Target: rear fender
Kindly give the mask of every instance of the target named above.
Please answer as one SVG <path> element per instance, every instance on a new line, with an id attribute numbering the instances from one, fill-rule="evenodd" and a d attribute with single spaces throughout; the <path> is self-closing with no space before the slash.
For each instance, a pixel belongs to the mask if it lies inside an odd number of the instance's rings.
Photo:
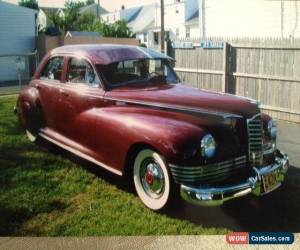
<path id="1" fill-rule="evenodd" d="M 17 114 L 20 120 L 21 124 L 25 127 L 30 129 L 33 131 L 35 131 L 40 128 L 43 124 L 43 120 L 40 102 L 39 99 L 39 94 L 37 90 L 33 87 L 30 86 L 22 91 L 19 96 L 17 102 Z"/>

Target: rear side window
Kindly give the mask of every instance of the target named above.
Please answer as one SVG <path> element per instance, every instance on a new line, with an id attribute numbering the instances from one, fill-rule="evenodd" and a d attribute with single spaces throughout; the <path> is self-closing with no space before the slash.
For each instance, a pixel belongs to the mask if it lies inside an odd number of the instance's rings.
<path id="1" fill-rule="evenodd" d="M 87 85 L 95 87 L 99 86 L 100 81 L 98 77 L 90 63 L 85 60 L 86 59 L 71 58 L 68 69 L 67 78 L 68 81 L 74 83 L 78 83 Z"/>
<path id="2" fill-rule="evenodd" d="M 50 59 L 49 60 L 42 72 L 41 77 L 41 79 L 46 80 L 56 80 L 60 81 L 61 79 L 62 72 L 64 59 L 63 57 L 54 57 Z"/>

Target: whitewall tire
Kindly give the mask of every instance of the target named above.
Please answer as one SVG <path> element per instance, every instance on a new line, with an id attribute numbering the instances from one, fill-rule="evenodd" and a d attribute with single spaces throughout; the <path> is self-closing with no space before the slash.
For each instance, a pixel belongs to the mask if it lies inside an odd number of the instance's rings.
<path id="1" fill-rule="evenodd" d="M 27 129 L 26 130 L 27 139 L 28 137 L 29 141 L 34 142 L 38 141 L 37 140 L 37 135 L 35 135 Z"/>
<path id="2" fill-rule="evenodd" d="M 169 172 L 166 164 L 162 156 L 156 152 L 150 149 L 144 149 L 138 153 L 135 159 L 133 172 L 134 184 L 137 193 L 139 197 L 145 205 L 149 208 L 153 210 L 160 210 L 166 207 L 170 199 L 171 193 L 171 182 Z"/>

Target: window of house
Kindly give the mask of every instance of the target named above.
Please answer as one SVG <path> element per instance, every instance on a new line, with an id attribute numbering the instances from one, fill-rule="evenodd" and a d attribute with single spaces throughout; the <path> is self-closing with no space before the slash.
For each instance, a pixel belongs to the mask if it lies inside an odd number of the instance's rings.
<path id="1" fill-rule="evenodd" d="M 49 60 L 47 64 L 43 70 L 40 78 L 44 80 L 55 80 L 60 81 L 63 67 L 64 58 L 62 57 L 54 57 L 50 59 Z"/>
<path id="2" fill-rule="evenodd" d="M 144 42 L 147 43 L 147 33 L 144 33 L 143 38 L 144 36 Z"/>
<path id="3" fill-rule="evenodd" d="M 107 16 L 106 19 L 107 22 L 109 22 L 109 16 Z"/>
<path id="4" fill-rule="evenodd" d="M 154 32 L 154 42 L 156 45 L 159 44 L 159 37 L 158 32 Z"/>
<path id="5" fill-rule="evenodd" d="M 179 37 L 179 28 L 176 28 L 176 37 Z"/>
<path id="6" fill-rule="evenodd" d="M 88 85 L 96 87 L 99 86 L 100 81 L 91 64 L 84 59 L 72 58 L 69 64 L 67 76 L 67 80 L 70 82 L 75 83 L 79 83 Z"/>
<path id="7" fill-rule="evenodd" d="M 186 38 L 190 38 L 190 27 L 186 27 Z"/>
<path id="8" fill-rule="evenodd" d="M 176 6 L 175 9 L 175 13 L 178 14 L 179 12 L 178 6 Z"/>

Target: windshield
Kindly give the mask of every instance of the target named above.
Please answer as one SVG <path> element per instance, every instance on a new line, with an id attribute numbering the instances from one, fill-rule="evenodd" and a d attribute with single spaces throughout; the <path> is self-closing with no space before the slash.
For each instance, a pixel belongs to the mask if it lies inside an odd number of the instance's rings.
<path id="1" fill-rule="evenodd" d="M 97 67 L 100 72 L 107 83 L 112 87 L 121 86 L 131 84 L 154 83 L 178 83 L 179 79 L 167 60 L 157 59 L 137 59 L 133 60 L 127 60 L 119 62 L 106 65 L 98 65 Z"/>

